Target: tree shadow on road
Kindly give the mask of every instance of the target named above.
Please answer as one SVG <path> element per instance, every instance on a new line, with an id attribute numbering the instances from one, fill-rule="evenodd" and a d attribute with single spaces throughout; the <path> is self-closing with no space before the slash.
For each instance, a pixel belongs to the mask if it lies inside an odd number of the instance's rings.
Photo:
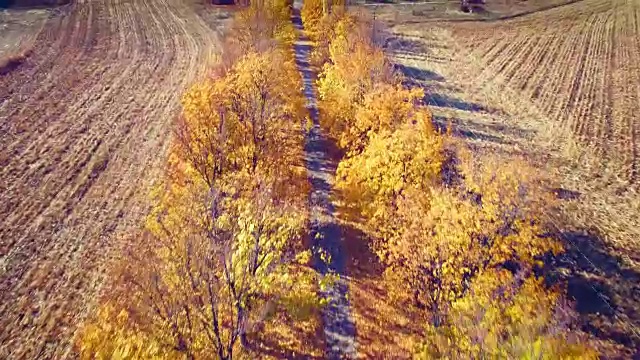
<path id="1" fill-rule="evenodd" d="M 325 347 L 323 340 L 324 338 L 321 327 L 311 323 L 294 319 L 287 315 L 287 311 L 280 311 L 278 318 L 273 320 L 274 326 L 270 326 L 267 332 L 263 330 L 250 334 L 250 348 L 248 349 L 252 357 L 263 359 L 267 358 L 276 359 L 323 359 L 322 353 Z M 316 318 L 320 316 L 315 314 Z"/>
<path id="2" fill-rule="evenodd" d="M 414 307 L 398 302 L 393 295 L 393 291 L 384 278 L 384 266 L 380 262 L 376 254 L 371 249 L 369 237 L 357 227 L 346 224 L 343 228 L 344 242 L 343 248 L 347 255 L 346 273 L 349 278 L 349 290 L 352 307 L 357 330 L 357 339 L 359 355 L 365 358 L 378 359 L 387 358 L 391 353 L 398 357 L 402 354 L 410 354 L 414 349 L 415 344 L 424 337 L 424 321 Z"/>

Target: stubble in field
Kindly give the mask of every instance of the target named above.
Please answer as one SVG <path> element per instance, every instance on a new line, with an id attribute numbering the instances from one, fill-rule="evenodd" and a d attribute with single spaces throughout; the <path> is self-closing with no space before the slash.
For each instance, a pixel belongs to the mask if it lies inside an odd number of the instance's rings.
<path id="1" fill-rule="evenodd" d="M 57 10 L 62 14 L 49 18 L 33 43 L 33 51 L 19 66 L 0 77 L 0 199 L 3 205 L 0 216 L 0 358 L 62 358 L 72 355 L 71 342 L 75 327 L 85 314 L 99 289 L 113 239 L 136 226 L 147 208 L 147 188 L 160 170 L 170 133 L 170 123 L 177 110 L 177 101 L 186 85 L 203 72 L 207 56 L 218 48 L 218 24 L 207 24 L 187 2 L 166 0 L 99 1 L 81 1 Z"/>

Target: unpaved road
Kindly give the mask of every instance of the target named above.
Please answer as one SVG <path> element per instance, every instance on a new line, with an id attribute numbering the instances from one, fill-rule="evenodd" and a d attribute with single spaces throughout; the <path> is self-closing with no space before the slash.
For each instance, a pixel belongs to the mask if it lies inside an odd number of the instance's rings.
<path id="1" fill-rule="evenodd" d="M 298 32 L 298 39 L 294 44 L 296 63 L 304 84 L 304 93 L 310 118 L 313 125 L 306 134 L 305 153 L 305 161 L 309 181 L 312 187 L 309 200 L 311 221 L 310 237 L 318 251 L 315 255 L 314 266 L 317 272 L 324 276 L 331 273 L 336 274 L 341 277 L 323 291 L 320 295 L 327 300 L 327 306 L 322 309 L 323 330 L 327 347 L 324 358 L 331 360 L 356 358 L 357 345 L 355 339 L 356 331 L 350 307 L 348 292 L 348 279 L 344 277 L 346 260 L 343 245 L 344 237 L 339 224 L 334 215 L 335 210 L 331 199 L 335 195 L 333 189 L 337 162 L 329 151 L 331 147 L 327 138 L 320 127 L 315 84 L 316 76 L 308 63 L 312 47 L 311 42 L 306 38 L 300 12 L 303 2 L 299 0 L 294 2 L 292 21 Z M 328 260 L 324 259 L 320 252 L 328 255 Z"/>
<path id="2" fill-rule="evenodd" d="M 79 2 L 61 9 L 61 14 L 48 20 L 35 42 L 34 52 L 21 66 L 0 78 L 0 359 L 63 358 L 73 356 L 70 339 L 100 286 L 105 257 L 115 237 L 137 225 L 147 206 L 146 187 L 160 170 L 170 133 L 170 124 L 178 108 L 178 99 L 184 87 L 202 72 L 205 58 L 217 48 L 219 34 L 214 24 L 207 24 L 187 2 L 178 0 L 95 0 Z"/>

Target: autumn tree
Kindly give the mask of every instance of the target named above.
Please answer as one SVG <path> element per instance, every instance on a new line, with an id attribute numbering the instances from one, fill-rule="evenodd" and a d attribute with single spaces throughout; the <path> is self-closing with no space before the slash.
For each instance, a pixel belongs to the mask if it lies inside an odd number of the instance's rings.
<path id="1" fill-rule="evenodd" d="M 529 186 L 526 179 L 513 172 L 513 165 L 494 172 L 485 168 L 476 171 L 491 171 L 495 176 L 483 175 L 474 192 L 468 188 L 452 189 L 433 186 L 429 192 L 416 191 L 403 197 L 391 223 L 381 228 L 390 228 L 376 246 L 376 251 L 388 267 L 387 273 L 402 292 L 411 294 L 412 301 L 419 307 L 427 309 L 437 325 L 447 312 L 449 304 L 464 295 L 470 288 L 470 280 L 490 269 L 502 268 L 521 271 L 531 275 L 541 256 L 548 252 L 559 253 L 562 248 L 559 242 L 546 236 L 541 219 L 543 209 L 529 204 L 540 204 L 534 183 Z"/>
<path id="2" fill-rule="evenodd" d="M 251 184 L 249 180 L 259 173 L 267 181 L 271 182 L 280 197 L 299 197 L 306 189 L 306 178 L 302 161 L 302 133 L 300 128 L 304 105 L 299 88 L 299 75 L 290 56 L 282 50 L 275 49 L 262 53 L 248 53 L 225 76 L 208 80 L 196 85 L 183 97 L 183 114 L 176 128 L 176 143 L 174 150 L 178 158 L 186 159 L 195 172 L 211 187 L 224 187 L 225 179 L 244 177 L 244 184 Z M 281 66 L 271 66 L 277 62 Z"/>
<path id="3" fill-rule="evenodd" d="M 414 355 L 414 359 L 475 359 L 490 358 L 513 359 L 598 359 L 597 354 L 574 327 L 576 313 L 563 298 L 564 294 L 559 288 L 547 288 L 542 278 L 523 277 L 521 272 L 516 273 L 506 270 L 495 269 L 484 273 L 472 280 L 468 294 L 452 303 L 447 321 L 437 327 L 432 324 L 427 324 L 426 336 Z"/>
<path id="4" fill-rule="evenodd" d="M 268 320 L 275 308 L 318 302 L 316 294 L 301 292 L 313 279 L 312 273 L 301 269 L 310 259 L 302 243 L 307 224 L 307 199 L 308 186 L 303 164 L 301 127 L 304 109 L 299 76 L 289 49 L 279 45 L 284 13 L 287 7 L 276 1 L 265 14 L 265 2 L 247 9 L 237 19 L 268 18 L 276 24 L 269 36 L 276 41 L 276 46 L 262 46 L 249 43 L 242 54 L 230 64 L 221 64 L 209 78 L 193 86 L 183 97 L 183 111 L 176 125 L 173 144 L 170 149 L 165 180 L 153 192 L 153 206 L 142 231 L 129 239 L 121 259 L 114 268 L 114 280 L 97 310 L 80 332 L 77 345 L 81 356 L 89 358 L 143 358 L 230 359 L 248 345 L 248 333 Z M 252 32 L 251 26 L 237 26 Z"/>
<path id="5" fill-rule="evenodd" d="M 382 50 L 372 45 L 366 35 L 354 26 L 354 17 L 345 17 L 335 25 L 335 37 L 329 46 L 330 62 L 326 64 L 318 79 L 319 106 L 321 117 L 321 124 L 338 143 L 340 147 L 346 149 L 348 140 L 343 138 L 346 131 L 352 127 L 358 107 L 365 105 L 368 94 L 381 84 L 387 84 L 391 87 L 386 90 L 398 91 L 399 81 L 394 75 L 393 70 Z M 415 97 L 415 92 L 400 95 L 408 102 Z M 399 94 L 395 92 L 392 96 Z"/>
<path id="6" fill-rule="evenodd" d="M 218 72 L 226 73 L 241 57 L 250 52 L 261 52 L 272 49 L 277 48 L 288 52 L 296 38 L 295 30 L 290 20 L 291 12 L 291 2 L 287 0 L 264 0 L 257 2 L 251 2 L 249 6 L 236 13 L 232 22 L 225 31 L 222 45 L 216 66 Z"/>
<path id="7" fill-rule="evenodd" d="M 303 2 L 301 13 L 302 20 L 306 30 L 315 40 L 318 35 L 318 28 L 323 19 L 331 16 L 336 13 L 344 13 L 346 2 L 343 0 L 308 0 Z"/>
<path id="8" fill-rule="evenodd" d="M 329 55 L 319 76 L 318 84 L 321 125 L 345 152 L 338 166 L 336 188 L 340 190 L 343 214 L 350 215 L 371 238 L 371 247 L 385 266 L 384 279 L 398 304 L 412 304 L 428 318 L 426 326 L 431 336 L 418 354 L 454 358 L 525 356 L 539 354 L 563 356 L 574 353 L 591 354 L 587 347 L 574 347 L 564 340 L 567 332 L 556 334 L 536 322 L 519 321 L 539 311 L 543 319 L 550 319 L 560 297 L 558 289 L 547 289 L 535 274 L 544 254 L 558 254 L 563 250 L 560 242 L 548 235 L 546 213 L 552 210 L 554 202 L 540 177 L 523 161 L 505 163 L 490 157 L 479 158 L 460 147 L 454 163 L 444 152 L 446 137 L 433 129 L 430 112 L 420 103 L 424 95 L 421 90 L 402 87 L 400 77 L 392 72 L 384 53 L 376 46 L 371 32 L 358 31 L 362 23 L 355 17 L 345 16 L 334 23 L 328 48 Z M 469 346 L 464 340 L 467 333 L 495 327 L 496 332 Z M 469 317 L 481 311 L 492 314 L 485 323 L 457 322 L 458 317 Z M 444 184 L 442 177 L 445 161 L 458 173 L 458 182 Z M 488 296 L 503 286 L 513 288 L 510 297 Z M 470 309 L 469 304 L 481 306 Z"/>
<path id="9" fill-rule="evenodd" d="M 393 127 L 385 128 L 384 112 L 376 112 L 380 117 L 368 123 L 378 127 L 379 131 L 363 132 L 365 139 L 359 139 L 366 145 L 362 151 L 341 161 L 337 171 L 336 187 L 341 191 L 346 208 L 351 208 L 350 212 L 362 216 L 368 229 L 376 229 L 381 232 L 386 232 L 388 227 L 394 223 L 399 200 L 409 191 L 416 190 L 426 194 L 437 183 L 443 158 L 441 154 L 442 139 L 433 129 L 429 112 L 425 109 L 418 109 L 409 117 L 405 118 Z M 386 120 L 398 114 L 394 112 Z M 385 105 L 382 101 L 376 105 Z M 375 238 L 382 234 L 377 233 Z"/>
<path id="10" fill-rule="evenodd" d="M 250 194 L 225 194 L 220 191 L 202 191 L 208 188 L 203 181 L 185 184 L 169 184 L 156 190 L 157 204 L 148 218 L 145 230 L 133 244 L 136 251 L 128 254 L 120 265 L 121 290 L 113 292 L 101 311 L 112 308 L 123 317 L 131 317 L 131 322 L 114 322 L 99 316 L 89 325 L 81 337 L 80 351 L 84 354 L 109 357 L 118 352 L 141 351 L 138 339 L 152 339 L 146 352 L 153 352 L 166 359 L 176 354 L 186 358 L 204 358 L 231 359 L 238 350 L 238 341 L 246 347 L 248 331 L 266 320 L 278 301 L 295 295 L 295 287 L 312 279 L 298 276 L 291 268 L 308 260 L 308 255 L 303 251 L 300 240 L 306 224 L 304 209 L 296 208 L 294 204 L 284 204 L 272 198 L 273 192 L 267 187 L 258 187 Z"/>
<path id="11" fill-rule="evenodd" d="M 544 254 L 562 252 L 562 245 L 546 233 L 545 212 L 551 208 L 553 203 L 531 169 L 520 162 L 505 164 L 500 168 L 490 159 L 480 162 L 474 157 L 462 161 L 473 161 L 460 167 L 463 178 L 459 187 L 446 187 L 439 184 L 442 161 L 442 135 L 425 136 L 419 129 L 405 125 L 387 137 L 379 136 L 373 138 L 362 153 L 342 161 L 339 166 L 338 183 L 347 205 L 361 216 L 365 230 L 372 239 L 371 246 L 385 266 L 384 276 L 391 295 L 398 304 L 412 304 L 426 315 L 427 338 L 417 354 L 418 358 L 536 358 L 540 355 L 546 358 L 594 358 L 594 352 L 574 330 L 569 324 L 556 324 L 556 311 L 562 302 L 560 289 L 548 289 L 536 274 Z"/>
<path id="12" fill-rule="evenodd" d="M 309 37 L 314 41 L 319 37 L 319 31 L 318 33 L 320 23 L 325 15 L 323 9 L 325 0 L 309 0 L 303 2 L 300 14 L 305 30 Z"/>

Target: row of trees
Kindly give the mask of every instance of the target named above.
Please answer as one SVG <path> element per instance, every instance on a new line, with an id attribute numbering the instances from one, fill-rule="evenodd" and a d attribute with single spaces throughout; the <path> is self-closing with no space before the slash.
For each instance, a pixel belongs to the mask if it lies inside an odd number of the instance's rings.
<path id="1" fill-rule="evenodd" d="M 422 105 L 423 90 L 406 87 L 374 40 L 376 36 L 364 20 L 334 8 L 330 14 L 319 11 L 318 0 L 307 1 L 302 14 L 310 38 L 317 44 L 316 59 L 321 67 L 318 84 L 321 124 L 344 153 L 337 171 L 337 187 L 341 191 L 345 212 L 360 225 L 371 240 L 371 247 L 385 267 L 384 279 L 400 307 L 410 303 L 424 314 L 426 336 L 414 355 L 419 358 L 595 358 L 593 350 L 574 334 L 571 323 L 572 311 L 563 299 L 561 286 L 549 287 L 540 275 L 543 255 L 563 252 L 561 243 L 547 234 L 545 215 L 553 204 L 553 199 L 533 170 L 523 162 L 502 163 L 490 158 L 477 158 L 448 137 L 434 130 L 430 110 Z"/>
<path id="2" fill-rule="evenodd" d="M 315 279 L 304 266 L 310 259 L 303 242 L 307 226 L 307 203 L 308 185 L 303 160 L 302 125 L 305 114 L 304 100 L 301 94 L 301 81 L 290 46 L 296 35 L 290 21 L 290 5 L 284 0 L 264 0 L 253 4 L 237 14 L 218 64 L 208 78 L 193 86 L 182 98 L 182 114 L 175 125 L 174 139 L 169 152 L 165 180 L 153 190 L 153 207 L 142 230 L 129 236 L 95 315 L 90 317 L 79 333 L 77 349 L 83 358 L 146 358 L 230 359 L 249 344 L 249 334 L 258 329 L 277 310 L 303 307 L 317 302 L 317 296 L 305 290 Z"/>

